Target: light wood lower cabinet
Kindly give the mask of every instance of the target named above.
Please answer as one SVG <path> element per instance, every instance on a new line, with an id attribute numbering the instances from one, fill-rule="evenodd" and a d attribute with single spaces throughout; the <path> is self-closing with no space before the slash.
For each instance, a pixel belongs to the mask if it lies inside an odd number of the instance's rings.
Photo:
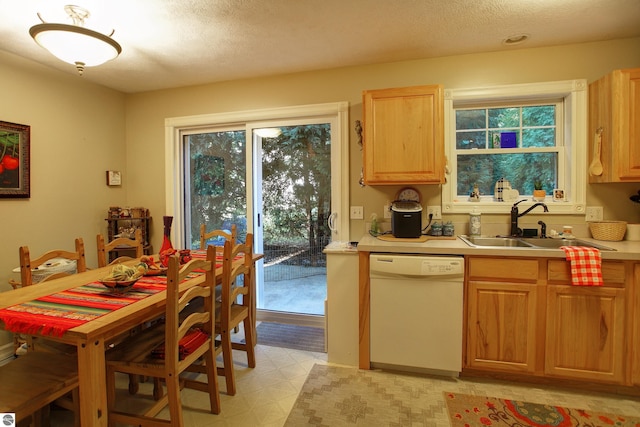
<path id="1" fill-rule="evenodd" d="M 467 294 L 467 325 L 466 366 L 470 368 L 525 373 L 532 373 L 536 370 L 537 336 L 539 328 L 537 277 L 539 269 L 537 260 L 472 257 L 467 262 L 468 279 Z"/>
<path id="2" fill-rule="evenodd" d="M 633 296 L 631 308 L 632 316 L 632 324 L 631 335 L 632 339 L 631 344 L 631 349 L 630 353 L 632 358 L 631 361 L 631 383 L 635 386 L 640 386 L 640 264 L 636 264 L 634 267 L 634 285 L 632 293 Z"/>
<path id="3" fill-rule="evenodd" d="M 625 288 L 593 287 L 578 287 L 562 286 L 547 286 L 547 320 L 545 354 L 545 374 L 556 376 L 621 383 L 624 381 Z"/>
<path id="4" fill-rule="evenodd" d="M 537 284 L 521 284 L 471 281 L 468 288 L 468 322 L 467 363 L 469 367 L 494 369 L 515 372 L 524 372 L 531 373 L 535 372 L 537 311 Z"/>
<path id="5" fill-rule="evenodd" d="M 603 261 L 602 267 L 604 287 L 571 286 L 568 262 L 563 259 L 549 259 L 469 257 L 467 263 L 466 302 L 466 349 L 465 368 L 495 373 L 519 373 L 544 377 L 624 385 L 640 385 L 640 288 L 640 264 L 621 261 Z"/>

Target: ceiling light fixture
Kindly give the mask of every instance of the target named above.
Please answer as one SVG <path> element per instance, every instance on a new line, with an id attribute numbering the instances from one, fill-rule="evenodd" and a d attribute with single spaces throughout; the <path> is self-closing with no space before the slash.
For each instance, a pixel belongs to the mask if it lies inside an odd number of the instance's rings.
<path id="1" fill-rule="evenodd" d="M 525 34 L 517 34 L 519 35 L 514 35 L 507 38 L 503 40 L 503 44 L 511 46 L 523 43 L 529 39 L 529 35 Z"/>
<path id="2" fill-rule="evenodd" d="M 67 5 L 63 8 L 72 20 L 73 24 L 46 23 L 38 12 L 38 16 L 42 22 L 30 28 L 29 33 L 38 44 L 63 61 L 75 66 L 81 76 L 84 71 L 85 67 L 97 66 L 115 58 L 121 53 L 122 48 L 112 37 L 114 30 L 108 36 L 84 27 L 84 22 L 90 15 L 89 11 L 81 7 L 72 5 Z"/>
<path id="3" fill-rule="evenodd" d="M 281 129 L 276 127 L 277 128 L 264 128 L 254 129 L 254 132 L 259 136 L 263 138 L 275 138 L 281 135 L 282 133 Z"/>

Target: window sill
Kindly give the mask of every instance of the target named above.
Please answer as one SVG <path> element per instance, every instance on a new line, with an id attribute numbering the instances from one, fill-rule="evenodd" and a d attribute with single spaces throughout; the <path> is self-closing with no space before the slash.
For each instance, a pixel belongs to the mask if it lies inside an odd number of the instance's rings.
<path id="1" fill-rule="evenodd" d="M 483 214 L 509 214 L 513 205 L 516 202 L 499 202 L 495 201 L 491 198 L 487 197 L 485 201 L 481 199 L 479 202 L 472 202 L 465 200 L 455 200 L 450 203 L 443 203 L 442 209 L 444 214 L 467 214 L 472 212 L 475 207 Z M 553 197 L 547 197 L 544 202 L 547 206 L 549 211 L 548 214 L 555 215 L 555 214 L 570 215 L 585 215 L 585 205 L 581 204 L 573 203 L 569 201 L 553 201 Z M 523 211 L 538 202 L 521 197 L 517 200 L 526 200 L 518 204 L 519 210 Z"/>

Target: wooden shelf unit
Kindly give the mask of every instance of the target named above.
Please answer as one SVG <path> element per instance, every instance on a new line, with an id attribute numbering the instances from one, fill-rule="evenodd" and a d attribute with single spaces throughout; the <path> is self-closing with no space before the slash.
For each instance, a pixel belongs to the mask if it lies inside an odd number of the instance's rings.
<path id="1" fill-rule="evenodd" d="M 136 210 L 142 212 L 141 216 L 115 216 L 116 211 L 111 208 L 109 212 L 109 217 L 104 220 L 107 221 L 107 238 L 109 243 L 117 237 L 124 237 L 133 238 L 136 229 L 141 229 L 144 248 L 144 253 L 148 255 L 153 253 L 152 245 L 150 243 L 150 225 L 152 217 L 149 214 L 147 209 L 137 208 L 129 210 L 129 212 Z M 134 249 L 122 248 L 112 252 L 109 256 L 109 262 L 119 256 L 131 255 L 129 253 L 134 253 Z"/>

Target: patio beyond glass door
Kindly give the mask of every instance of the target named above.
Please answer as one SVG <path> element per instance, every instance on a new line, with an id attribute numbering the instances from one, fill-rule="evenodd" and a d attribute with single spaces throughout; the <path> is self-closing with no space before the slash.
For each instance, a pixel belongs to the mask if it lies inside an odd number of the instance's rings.
<path id="1" fill-rule="evenodd" d="M 331 241 L 331 232 L 326 224 L 331 212 L 331 125 L 327 123 L 306 123 L 293 125 L 254 129 L 255 163 L 255 205 L 261 207 L 255 216 L 257 239 L 265 256 L 263 266 L 262 277 L 258 276 L 258 309 L 299 314 L 324 315 L 324 302 L 326 298 L 326 257 L 322 250 Z"/>

